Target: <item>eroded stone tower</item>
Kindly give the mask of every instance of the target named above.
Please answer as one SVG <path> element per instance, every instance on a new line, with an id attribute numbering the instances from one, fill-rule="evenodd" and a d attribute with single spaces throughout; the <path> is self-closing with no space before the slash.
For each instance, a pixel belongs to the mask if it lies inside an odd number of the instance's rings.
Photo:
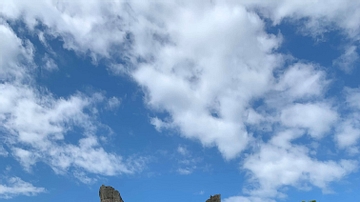
<path id="1" fill-rule="evenodd" d="M 121 197 L 119 192 L 113 188 L 114 187 L 102 185 L 100 188 L 99 192 L 100 202 L 124 202 Z"/>
<path id="2" fill-rule="evenodd" d="M 220 194 L 216 194 L 218 195 L 210 196 L 211 197 L 207 200 L 205 201 L 207 202 L 221 202 L 221 198 Z"/>

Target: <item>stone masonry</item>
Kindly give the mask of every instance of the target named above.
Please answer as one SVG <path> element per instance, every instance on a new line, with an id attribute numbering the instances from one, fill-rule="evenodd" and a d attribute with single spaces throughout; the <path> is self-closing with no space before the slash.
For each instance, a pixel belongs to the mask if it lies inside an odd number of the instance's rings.
<path id="1" fill-rule="evenodd" d="M 120 195 L 119 191 L 115 190 L 113 187 L 109 186 L 102 185 L 100 188 L 99 192 L 100 202 L 124 202 Z M 221 202 L 221 198 L 220 194 L 216 194 L 216 195 L 210 197 L 206 202 Z"/>
<path id="2" fill-rule="evenodd" d="M 211 197 L 207 200 L 205 201 L 207 202 L 221 202 L 221 198 L 220 194 L 216 194 L 218 195 L 210 196 Z"/>
<path id="3" fill-rule="evenodd" d="M 124 202 L 121 197 L 119 192 L 113 188 L 114 187 L 102 185 L 100 188 L 99 192 L 100 202 Z"/>

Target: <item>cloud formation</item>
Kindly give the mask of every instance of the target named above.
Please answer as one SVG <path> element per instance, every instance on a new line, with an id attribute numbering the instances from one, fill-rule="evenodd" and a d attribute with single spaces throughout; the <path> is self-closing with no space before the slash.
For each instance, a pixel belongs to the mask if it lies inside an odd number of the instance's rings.
<path id="1" fill-rule="evenodd" d="M 27 196 L 36 195 L 40 193 L 42 193 L 46 191 L 44 188 L 40 187 L 36 187 L 29 183 L 24 181 L 17 177 L 13 177 L 8 179 L 6 184 L 0 184 L 0 198 L 3 198 L 8 199 L 14 197 L 18 195 L 25 195 Z"/>
<path id="2" fill-rule="evenodd" d="M 269 143 L 261 145 L 258 153 L 251 155 L 243 161 L 243 168 L 250 171 L 251 180 L 255 183 L 255 188 L 246 191 L 251 195 L 259 196 L 264 198 L 269 197 L 284 197 L 284 194 L 278 191 L 282 186 L 286 186 L 288 185 L 301 188 L 311 185 L 321 188 L 325 192 L 329 192 L 330 190 L 328 186 L 330 182 L 339 180 L 351 172 L 355 171 L 357 167 L 357 161 L 341 160 L 340 162 L 328 161 L 319 161 L 310 156 L 310 150 L 304 146 L 290 143 L 295 139 L 301 135 L 302 131 L 295 131 L 290 130 L 281 132 L 273 137 Z"/>
<path id="3" fill-rule="evenodd" d="M 124 73 L 141 86 L 145 94 L 144 103 L 154 112 L 166 112 L 168 117 L 158 116 L 152 117 L 151 121 L 158 131 L 174 130 L 182 137 L 198 141 L 205 147 L 216 147 L 226 160 L 235 159 L 248 150 L 254 153 L 245 156 L 240 168 L 248 172 L 256 186 L 246 190 L 246 196 L 235 196 L 224 201 L 261 201 L 286 196 L 277 190 L 284 186 L 302 187 L 309 185 L 327 191 L 331 182 L 337 181 L 356 170 L 357 162 L 349 159 L 319 160 L 310 154 L 309 148 L 294 141 L 305 136 L 318 143 L 323 138 L 333 135 L 335 144 L 342 149 L 353 145 L 351 152 L 356 152 L 356 142 L 359 138 L 359 122 L 358 89 L 344 89 L 351 114 L 343 115 L 337 104 L 325 94 L 330 81 L 326 69 L 317 64 L 307 63 L 292 59 L 278 51 L 283 39 L 281 33 L 271 34 L 266 31 L 266 19 L 274 26 L 288 20 L 299 25 L 299 32 L 316 38 L 334 29 L 339 30 L 352 42 L 359 39 L 359 3 L 355 1 L 331 1 L 325 4 L 321 1 L 248 1 L 224 3 L 203 1 L 181 3 L 171 2 L 144 2 L 94 1 L 63 2 L 41 1 L 36 5 L 24 1 L 0 2 L 2 16 L 11 22 L 22 18 L 26 25 L 44 42 L 47 37 L 59 37 L 65 42 L 63 47 L 91 57 L 96 64 L 101 58 L 110 63 L 109 68 L 114 73 Z M 57 172 L 79 167 L 88 172 L 105 175 L 135 172 L 138 168 L 134 168 L 124 162 L 121 156 L 104 151 L 95 135 L 97 126 L 92 114 L 84 112 L 95 106 L 98 101 L 96 97 L 86 96 L 80 93 L 65 99 L 54 98 L 50 93 L 39 93 L 38 89 L 24 84 L 29 69 L 15 62 L 20 58 L 28 64 L 32 63 L 32 47 L 30 43 L 18 38 L 4 21 L 0 28 L 0 34 L 9 41 L 5 45 L 9 51 L 0 51 L 0 58 L 11 58 L 0 64 L 1 89 L 0 112 L 1 127 L 9 133 L 8 141 L 14 154 L 27 170 L 38 161 L 44 161 Z M 349 68 L 358 58 L 356 45 L 351 45 L 334 63 L 344 69 Z M 79 138 L 78 145 L 62 143 L 73 126 L 82 127 L 85 136 Z M 95 156 L 102 156 L 104 167 L 94 167 Z M 119 100 L 109 99 L 109 109 L 120 104 Z M 47 155 L 41 153 L 53 146 L 57 148 Z M 31 150 L 21 148 L 22 144 L 31 145 Z M 44 25 L 45 30 L 36 30 L 39 24 Z M 262 138 L 263 133 L 271 133 L 269 138 Z M 184 174 L 189 170 L 178 170 Z M 49 60 L 49 68 L 54 67 Z M 327 172 L 318 172 L 326 168 Z M 180 149 L 180 154 L 186 151 Z"/>
<path id="4" fill-rule="evenodd" d="M 144 158 L 124 158 L 118 154 L 106 151 L 100 143 L 97 136 L 98 131 L 104 127 L 97 119 L 97 107 L 107 98 L 103 94 L 96 92 L 90 95 L 86 95 L 80 92 L 74 94 L 66 98 L 56 97 L 46 89 L 36 85 L 35 76 L 35 70 L 40 67 L 34 61 L 35 48 L 29 40 L 19 38 L 6 21 L 0 20 L 0 36 L 4 42 L 0 51 L 0 129 L 2 133 L 2 142 L 7 147 L 8 151 L 1 146 L 0 152 L 2 157 L 10 156 L 15 158 L 27 172 L 31 172 L 33 167 L 39 162 L 47 164 L 57 174 L 68 174 L 73 173 L 77 179 L 79 175 L 92 174 L 96 178 L 81 178 L 88 179 L 85 183 L 96 180 L 97 175 L 110 176 L 124 174 L 131 174 L 142 170 L 145 163 Z M 8 198 L 17 195 L 35 195 L 44 191 L 44 189 L 35 187 L 29 183 L 23 181 L 19 178 L 10 178 L 8 185 L 1 185 L 1 196 Z M 115 108 L 119 103 L 118 99 L 114 98 L 109 100 L 109 107 Z M 52 70 L 54 65 L 52 60 L 47 58 L 45 69 Z M 75 144 L 68 142 L 69 134 L 76 140 Z"/>

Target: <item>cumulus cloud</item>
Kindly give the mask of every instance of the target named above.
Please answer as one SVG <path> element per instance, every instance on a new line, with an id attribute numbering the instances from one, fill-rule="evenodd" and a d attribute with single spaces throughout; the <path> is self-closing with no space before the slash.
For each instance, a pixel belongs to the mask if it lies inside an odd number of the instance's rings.
<path id="1" fill-rule="evenodd" d="M 36 162 L 41 161 L 48 164 L 58 173 L 66 171 L 70 168 L 80 168 L 91 173 L 106 175 L 114 175 L 122 173 L 130 173 L 142 168 L 129 168 L 120 156 L 106 152 L 100 145 L 96 136 L 97 122 L 90 117 L 94 116 L 83 111 L 88 108 L 91 109 L 97 100 L 97 98 L 88 97 L 80 94 L 71 97 L 67 99 L 56 99 L 48 95 L 41 94 L 33 89 L 25 86 L 16 86 L 9 84 L 0 84 L 1 93 L 0 106 L 2 128 L 7 131 L 6 141 L 12 149 L 14 155 L 28 171 Z M 85 137 L 80 137 L 77 145 L 69 144 L 65 144 L 66 134 L 71 131 L 73 127 L 80 127 Z M 26 147 L 31 149 L 23 149 L 22 146 Z"/>
<path id="2" fill-rule="evenodd" d="M 353 41 L 359 37 L 359 3 L 355 1 L 333 1 L 325 3 L 321 1 L 245 1 L 224 3 L 220 2 L 190 1 L 182 4 L 174 2 L 105 2 L 92 0 L 64 2 L 39 1 L 36 5 L 23 1 L 5 1 L 0 3 L 1 15 L 10 21 L 22 18 L 31 31 L 40 23 L 47 28 L 38 33 L 41 41 L 46 45 L 46 35 L 60 37 L 64 42 L 64 47 L 82 54 L 89 54 L 95 63 L 101 58 L 106 58 L 111 64 L 109 69 L 115 73 L 125 73 L 140 85 L 145 93 L 144 102 L 151 110 L 168 113 L 168 117 L 153 116 L 151 123 L 160 131 L 164 129 L 176 130 L 183 137 L 200 141 L 205 147 L 216 146 L 225 159 L 235 159 L 255 141 L 253 135 L 261 134 L 260 124 L 268 126 L 267 131 L 273 134 L 269 141 L 261 141 L 260 148 L 244 159 L 242 166 L 252 176 L 251 180 L 258 186 L 254 189 L 248 189 L 249 196 L 239 196 L 225 199 L 229 201 L 263 201 L 284 196 L 278 189 L 285 186 L 300 187 L 310 185 L 326 190 L 331 182 L 337 181 L 355 170 L 356 162 L 348 160 L 321 161 L 311 156 L 308 147 L 290 142 L 308 133 L 316 141 L 336 128 L 335 140 L 341 148 L 352 146 L 351 142 L 358 139 L 357 130 L 352 122 L 348 122 L 349 117 L 342 117 L 332 103 L 326 100 L 324 95 L 329 81 L 326 77 L 326 71 L 317 65 L 289 61 L 277 51 L 283 36 L 266 33 L 264 18 L 268 18 L 275 25 L 287 20 L 297 23 L 301 21 L 300 32 L 317 37 L 332 29 L 333 24 Z M 12 150 L 25 167 L 29 168 L 39 161 L 46 161 L 57 173 L 78 166 L 88 172 L 107 175 L 133 172 L 120 156 L 105 152 L 95 136 L 96 124 L 84 110 L 95 106 L 96 99 L 79 94 L 63 99 L 57 99 L 47 94 L 44 99 L 37 91 L 19 83 L 1 83 L 3 94 L 0 107 L 0 118 L 3 127 L 12 135 L 8 141 L 16 144 Z M 16 61 L 20 54 L 31 60 L 32 49 L 30 43 L 20 40 L 4 22 L 0 34 L 12 42 L 3 46 L 10 48 L 8 52 L 0 52 L 0 57 Z M 66 134 L 75 125 L 83 128 L 86 135 L 80 138 L 77 145 L 63 144 Z M 20 66 L 16 63 L 2 63 L 0 76 L 22 77 L 25 70 L 13 71 L 10 66 Z M 353 45 L 337 61 L 341 64 L 352 63 L 357 56 Z M 96 162 L 95 155 L 103 156 L 104 165 L 112 161 L 118 162 L 118 166 L 100 167 L 95 168 L 85 162 Z M 358 93 L 351 93 L 346 100 L 355 109 L 358 105 Z M 40 152 L 57 145 L 51 154 L 44 155 Z M 344 120 L 341 126 L 332 126 L 339 120 Z M 31 145 L 30 149 L 21 148 L 21 144 Z M 180 172 L 186 174 L 190 171 L 185 167 Z M 19 116 L 17 112 L 25 110 L 24 116 Z M 180 149 L 179 153 L 185 156 L 185 150 Z M 124 59 L 118 64 L 118 58 Z M 326 168 L 327 172 L 318 172 Z M 113 99 L 115 106 L 119 103 Z M 33 161 L 27 160 L 30 155 Z M 29 120 L 34 121 L 32 126 Z"/>
<path id="3" fill-rule="evenodd" d="M 285 131 L 279 133 L 271 139 L 269 144 L 262 144 L 258 153 L 251 155 L 244 160 L 242 167 L 250 172 L 251 180 L 254 184 L 254 188 L 248 188 L 247 191 L 250 195 L 257 196 L 261 198 L 284 197 L 285 195 L 278 190 L 284 186 L 302 187 L 315 186 L 321 188 L 325 193 L 330 191 L 329 182 L 338 181 L 348 174 L 356 170 L 357 166 L 357 162 L 352 160 L 326 161 L 319 161 L 309 156 L 309 149 L 304 146 L 293 144 L 290 142 L 301 135 L 301 131 Z"/>
<path id="4" fill-rule="evenodd" d="M 7 199 L 12 198 L 19 195 L 33 196 L 46 191 L 44 188 L 40 187 L 36 187 L 30 183 L 28 182 L 26 182 L 21 179 L 17 177 L 13 177 L 8 179 L 6 184 L 0 184 L 0 198 L 5 198 Z"/>
<path id="5" fill-rule="evenodd" d="M 171 43 L 164 45 L 152 56 L 155 60 L 153 64 L 140 64 L 137 70 L 132 73 L 134 78 L 144 89 L 147 94 L 146 103 L 152 108 L 158 110 L 167 110 L 170 114 L 170 119 L 161 120 L 157 117 L 154 122 L 157 128 L 163 125 L 178 129 L 185 138 L 198 139 L 206 146 L 217 146 L 226 159 L 234 158 L 245 148 L 250 138 L 241 121 L 242 117 L 240 115 L 245 109 L 252 98 L 258 96 L 266 90 L 271 79 L 271 72 L 278 60 L 277 55 L 268 54 L 279 45 L 280 39 L 273 35 L 267 35 L 263 30 L 264 23 L 255 15 L 248 12 L 242 7 L 230 7 L 226 5 L 213 6 L 207 4 L 200 14 L 195 14 L 196 5 L 181 8 L 179 12 L 175 12 L 178 17 L 170 16 L 170 19 L 178 19 L 176 23 L 164 21 L 168 28 Z M 240 27 L 247 27 L 246 31 Z"/>
<path id="6" fill-rule="evenodd" d="M 33 61 L 34 54 L 33 45 L 28 41 L 19 38 L 8 24 L 1 20 L 0 29 L 0 35 L 4 40 L 0 53 L 0 128 L 3 134 L 2 138 L 4 143 L 13 157 L 18 160 L 25 170 L 30 172 L 37 162 L 42 162 L 48 165 L 58 174 L 65 174 L 72 170 L 77 178 L 85 173 L 91 173 L 97 175 L 109 175 L 130 174 L 142 170 L 146 161 L 142 158 L 124 158 L 118 154 L 105 151 L 97 137 L 98 130 L 103 125 L 96 120 L 98 106 L 104 99 L 102 93 L 95 93 L 91 95 L 86 95 L 79 92 L 64 98 L 57 98 L 46 89 L 40 89 L 35 84 L 34 77 L 34 71 L 37 67 Z M 22 181 L 14 179 L 13 181 L 29 191 L 24 190 L 25 194 L 37 193 L 37 189 Z M 57 65 L 50 58 L 46 58 L 45 68 L 55 69 L 49 66 Z M 73 138 L 78 141 L 68 143 L 68 133 L 79 132 Z M 109 101 L 112 108 L 119 104 L 119 100 L 114 98 Z M 16 189 L 11 187 L 4 187 L 6 193 L 13 192 L 16 196 Z M 7 155 L 6 150 L 1 150 L 3 156 Z M 19 9 L 16 5 L 13 9 Z"/>
<path id="7" fill-rule="evenodd" d="M 318 68 L 313 64 L 295 63 L 295 64 L 287 68 L 278 80 L 278 82 L 275 86 L 275 90 L 284 94 L 281 98 L 283 100 L 295 101 L 307 99 L 313 97 L 317 97 L 321 96 L 324 92 L 324 88 L 326 87 L 328 82 L 325 77 L 325 72 Z"/>
<path id="8" fill-rule="evenodd" d="M 291 1 L 285 0 L 272 0 L 264 2 L 260 0 L 248 0 L 246 1 L 242 1 L 242 4 L 250 8 L 258 11 L 266 17 L 270 18 L 274 24 L 278 24 L 285 20 L 287 20 L 295 22 L 299 20 L 303 20 L 303 26 L 301 29 L 302 32 L 315 36 L 321 35 L 323 33 L 334 29 L 339 29 L 350 37 L 358 38 L 358 34 L 360 33 L 359 19 L 360 3 L 357 1 L 348 0 L 344 1 L 330 0 L 332 1 L 309 1 L 295 0 Z M 346 15 L 342 14 L 346 13 Z"/>
<path id="9" fill-rule="evenodd" d="M 360 92 L 359 88 L 345 88 L 344 91 L 346 103 L 344 108 L 350 112 L 345 114 L 341 122 L 336 126 L 335 140 L 340 149 L 344 149 L 353 154 L 358 154 L 358 141 L 360 137 L 360 126 L 359 128 L 360 120 L 360 107 L 359 103 L 360 97 Z"/>
<path id="10" fill-rule="evenodd" d="M 357 144 L 357 141 L 360 137 L 360 129 L 358 126 L 359 119 L 356 119 L 352 121 L 351 120 L 347 120 L 340 124 L 338 128 L 337 127 L 337 132 L 335 137 L 338 144 L 340 148 L 347 148 L 349 147 Z"/>
<path id="11" fill-rule="evenodd" d="M 121 44 L 127 33 L 123 28 L 123 22 L 117 14 L 122 10 L 126 14 L 124 3 L 118 1 L 104 2 L 95 0 L 87 1 L 65 2 L 56 2 L 46 0 L 35 3 L 21 1 L 1 2 L 0 6 L 1 8 L 0 13 L 9 20 L 16 20 L 21 17 L 28 27 L 33 31 L 37 25 L 41 24 L 48 28 L 45 33 L 54 36 L 60 36 L 65 42 L 64 47 L 85 54 L 90 50 L 93 58 L 96 63 L 98 56 L 107 57 L 111 56 L 109 52 L 114 46 Z M 43 36 L 43 32 L 39 32 L 42 42 L 46 42 Z"/>
<path id="12" fill-rule="evenodd" d="M 295 104 L 286 108 L 282 110 L 280 119 L 284 126 L 293 127 L 305 128 L 309 130 L 309 134 L 314 137 L 318 138 L 322 136 L 327 132 L 329 132 L 331 128 L 333 123 L 337 120 L 337 113 L 332 110 L 328 105 L 321 103 L 311 103 L 307 104 Z"/>
<path id="13" fill-rule="evenodd" d="M 139 58 L 146 61 L 154 60 L 153 64 L 133 64 L 137 67 L 135 71 L 130 71 L 131 76 L 146 90 L 148 98 L 147 103 L 150 107 L 170 111 L 172 121 L 168 124 L 175 128 L 179 128 L 184 137 L 198 139 L 206 146 L 217 146 L 226 158 L 233 158 L 246 148 L 249 137 L 243 124 L 236 123 L 239 116 L 247 105 L 240 106 L 236 103 L 245 103 L 253 97 L 261 94 L 268 87 L 267 83 L 271 78 L 271 70 L 277 65 L 278 57 L 269 53 L 278 46 L 281 39 L 276 36 L 266 34 L 263 29 L 265 25 L 256 14 L 246 11 L 245 7 L 220 4 L 215 6 L 209 2 L 193 3 L 186 5 L 176 5 L 175 3 L 142 5 L 135 2 L 131 4 L 125 4 L 113 2 L 108 5 L 95 1 L 87 2 L 85 7 L 81 6 L 81 2 L 71 3 L 60 2 L 55 4 L 40 2 L 42 10 L 23 2 L 2 3 L 4 8 L 10 8 L 2 10 L 3 15 L 10 20 L 16 19 L 23 13 L 24 22 L 32 29 L 38 22 L 47 26 L 46 34 L 63 37 L 64 46 L 84 54 L 90 49 L 90 56 L 97 56 L 108 57 L 112 50 L 110 44 L 120 44 L 122 50 L 128 48 L 127 44 L 131 44 L 131 50 L 125 51 L 130 57 L 130 61 Z M 154 8 L 159 12 L 153 12 L 147 8 Z M 207 128 L 209 120 L 213 128 Z M 76 11 L 75 16 L 73 8 L 80 7 Z M 168 12 L 175 8 L 180 8 L 173 12 Z M 124 11 L 121 16 L 118 15 L 119 11 Z M 195 120 L 204 120 L 197 124 Z M 202 8 L 200 13 L 194 12 Z"/>
<path id="14" fill-rule="evenodd" d="M 2 39 L 0 54 L 0 80 L 5 81 L 9 79 L 23 79 L 30 70 L 31 72 L 33 52 L 33 48 L 30 42 L 26 40 L 19 39 L 6 22 L 3 21 L 3 19 L 0 19 L 0 36 Z M 25 64 L 29 68 L 24 68 L 22 64 Z"/>

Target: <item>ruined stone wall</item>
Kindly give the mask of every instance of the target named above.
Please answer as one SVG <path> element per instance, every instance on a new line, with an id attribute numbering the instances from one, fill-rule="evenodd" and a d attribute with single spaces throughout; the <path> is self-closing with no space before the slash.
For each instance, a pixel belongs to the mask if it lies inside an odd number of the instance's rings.
<path id="1" fill-rule="evenodd" d="M 210 196 L 211 197 L 207 200 L 205 201 L 207 202 L 221 202 L 221 198 L 220 194 L 216 194 L 218 195 Z"/>
<path id="2" fill-rule="evenodd" d="M 120 193 L 112 187 L 110 186 L 101 185 L 99 192 L 100 202 L 124 202 L 121 197 Z M 210 198 L 205 202 L 221 202 L 221 198 L 220 194 L 216 194 L 218 195 L 210 196 Z"/>
<path id="3" fill-rule="evenodd" d="M 121 197 L 119 192 L 112 187 L 110 186 L 106 186 L 102 185 L 100 188 L 99 192 L 100 202 L 124 202 Z"/>

